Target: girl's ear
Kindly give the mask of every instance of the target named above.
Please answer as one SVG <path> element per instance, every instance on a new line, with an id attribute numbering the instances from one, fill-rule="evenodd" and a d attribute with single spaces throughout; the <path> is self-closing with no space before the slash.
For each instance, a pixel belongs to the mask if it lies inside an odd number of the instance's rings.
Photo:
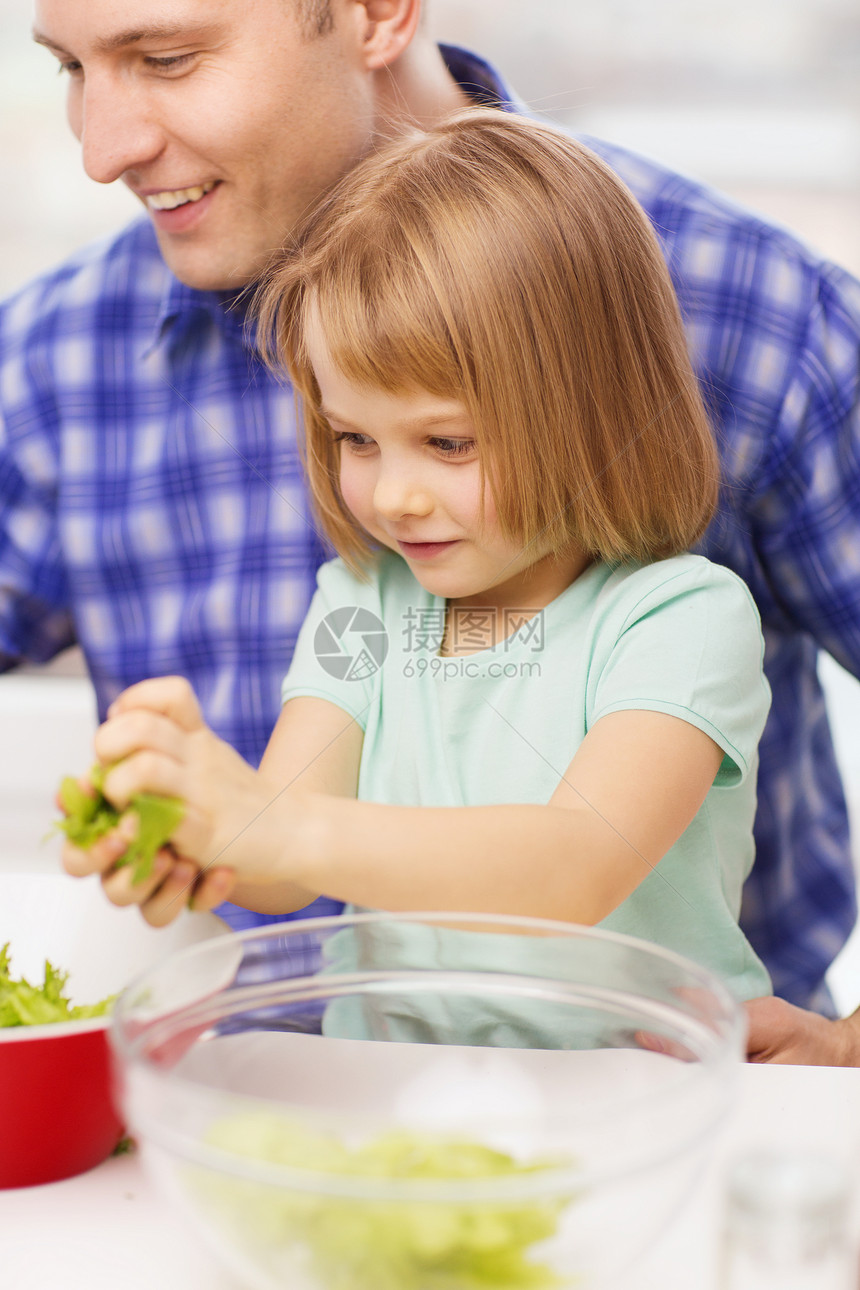
<path id="1" fill-rule="evenodd" d="M 421 0 L 354 0 L 357 11 L 357 21 L 361 24 L 363 45 L 362 54 L 366 70 L 371 71 L 382 69 L 395 61 L 411 42 L 421 18 Z"/>

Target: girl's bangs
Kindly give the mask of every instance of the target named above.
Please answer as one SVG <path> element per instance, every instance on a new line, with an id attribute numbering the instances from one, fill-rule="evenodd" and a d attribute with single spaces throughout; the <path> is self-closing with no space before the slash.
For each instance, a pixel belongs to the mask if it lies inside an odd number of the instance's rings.
<path id="1" fill-rule="evenodd" d="M 406 390 L 425 390 L 441 397 L 463 398 L 465 382 L 444 307 L 419 264 L 402 246 L 397 255 L 381 256 L 377 247 L 373 259 L 357 265 L 334 260 L 314 284 L 312 295 L 332 362 L 345 376 L 359 384 L 392 392 Z"/>

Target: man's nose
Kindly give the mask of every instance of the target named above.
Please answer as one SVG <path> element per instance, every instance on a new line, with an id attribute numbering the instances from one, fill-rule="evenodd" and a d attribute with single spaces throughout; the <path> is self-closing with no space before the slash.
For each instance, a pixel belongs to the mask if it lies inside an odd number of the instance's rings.
<path id="1" fill-rule="evenodd" d="M 111 183 L 129 171 L 142 167 L 156 158 L 164 147 L 164 132 L 149 110 L 145 99 L 111 77 L 92 77 L 86 83 L 78 109 L 77 119 L 71 122 L 81 144 L 84 169 L 89 177 L 99 183 Z"/>

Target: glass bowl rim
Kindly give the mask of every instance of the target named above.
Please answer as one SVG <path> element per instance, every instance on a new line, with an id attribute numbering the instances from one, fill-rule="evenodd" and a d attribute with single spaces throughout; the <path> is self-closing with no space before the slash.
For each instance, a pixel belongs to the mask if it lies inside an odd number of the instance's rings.
<path id="1" fill-rule="evenodd" d="M 123 1055 L 130 1046 L 120 1030 L 124 1015 L 131 1005 L 131 998 L 150 976 L 161 972 L 168 963 L 176 964 L 212 953 L 228 941 L 242 945 L 256 941 L 278 941 L 344 927 L 409 922 L 446 927 L 452 923 L 483 923 L 490 927 L 531 928 L 571 939 L 607 945 L 615 945 L 676 967 L 686 974 L 697 976 L 722 1003 L 721 1021 L 733 1031 L 744 1033 L 745 1021 L 742 1005 L 713 970 L 673 950 L 640 937 L 588 925 L 519 915 L 454 911 L 361 911 L 263 924 L 238 931 L 228 930 L 221 934 L 181 947 L 139 973 L 118 993 L 111 1011 L 105 1019 L 110 1023 L 115 1042 Z M 537 980 L 554 979 L 561 985 L 571 984 L 560 979 L 515 972 L 510 975 Z M 441 968 L 433 970 L 460 975 L 469 975 L 474 969 Z M 392 973 L 408 969 L 391 969 Z"/>

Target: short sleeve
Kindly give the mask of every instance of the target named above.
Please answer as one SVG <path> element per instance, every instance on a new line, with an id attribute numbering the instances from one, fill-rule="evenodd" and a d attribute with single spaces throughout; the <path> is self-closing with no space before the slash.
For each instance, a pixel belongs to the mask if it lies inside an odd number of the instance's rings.
<path id="1" fill-rule="evenodd" d="M 382 619 L 378 579 L 374 575 L 369 582 L 361 582 L 339 558 L 322 565 L 317 574 L 317 588 L 299 635 L 291 665 L 282 685 L 282 703 L 296 697 L 309 696 L 323 698 L 343 709 L 364 729 L 378 692 L 380 670 L 387 651 L 387 635 Z"/>
<path id="2" fill-rule="evenodd" d="M 697 556 L 687 556 L 642 568 L 629 577 L 604 626 L 602 648 L 597 648 L 589 685 L 587 719 L 589 726 L 611 712 L 635 709 L 664 712 L 696 726 L 713 739 L 725 754 L 714 785 L 729 786 L 742 782 L 756 765 L 756 751 L 770 704 L 770 692 L 763 673 L 763 641 L 758 614 L 747 587 L 734 574 Z"/>

